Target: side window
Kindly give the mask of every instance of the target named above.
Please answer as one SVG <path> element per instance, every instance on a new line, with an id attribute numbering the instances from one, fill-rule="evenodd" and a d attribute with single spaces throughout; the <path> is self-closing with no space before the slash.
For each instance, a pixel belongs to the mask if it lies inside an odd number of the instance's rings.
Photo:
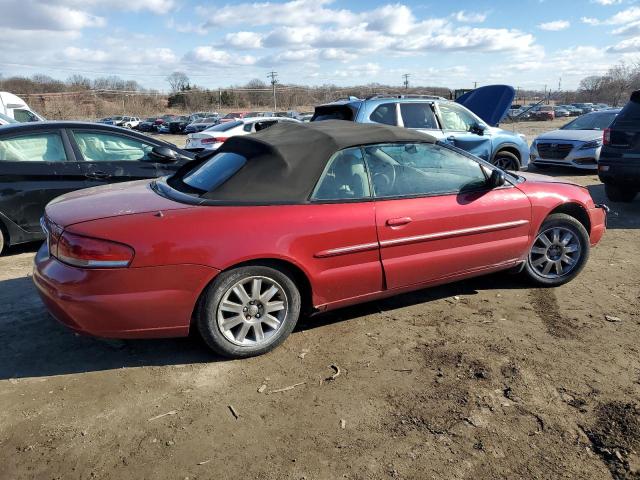
<path id="1" fill-rule="evenodd" d="M 372 112 L 369 118 L 372 121 L 378 123 L 390 125 L 397 125 L 396 111 L 396 103 L 387 103 L 379 106 Z"/>
<path id="2" fill-rule="evenodd" d="M 253 124 L 251 123 L 247 123 L 243 126 L 243 130 L 246 132 L 252 132 L 253 126 Z"/>
<path id="3" fill-rule="evenodd" d="M 461 192 L 485 188 L 486 178 L 484 171 L 479 163 L 450 149 L 436 144 L 418 143 L 408 144 L 384 144 L 365 147 L 365 160 L 372 180 L 373 192 L 376 198 L 428 195 L 456 194 Z"/>
<path id="4" fill-rule="evenodd" d="M 114 134 L 95 131 L 74 131 L 73 135 L 82 155 L 86 161 L 138 161 L 148 159 L 153 146 L 144 142 L 128 137 Z"/>
<path id="5" fill-rule="evenodd" d="M 276 124 L 278 122 L 274 120 L 275 121 L 266 121 L 256 122 L 255 125 L 255 131 L 257 132 L 263 130 L 272 126 Z"/>
<path id="6" fill-rule="evenodd" d="M 478 122 L 465 108 L 454 103 L 439 103 L 439 109 L 444 130 L 457 131 L 469 132 Z"/>
<path id="7" fill-rule="evenodd" d="M 426 103 L 401 103 L 400 106 L 404 128 L 431 129 L 438 129 L 436 119 L 430 104 Z"/>
<path id="8" fill-rule="evenodd" d="M 329 161 L 326 168 L 320 179 L 312 196 L 312 200 L 352 200 L 370 198 L 370 193 L 369 182 L 361 150 L 358 148 L 349 148 L 336 153 Z"/>
<path id="9" fill-rule="evenodd" d="M 31 122 L 40 120 L 30 111 L 28 110 L 19 109 L 15 109 L 13 112 L 14 117 L 16 121 L 21 122 Z"/>
<path id="10" fill-rule="evenodd" d="M 41 133 L 9 138 L 0 139 L 0 161 L 26 161 L 49 162 L 63 162 L 67 160 L 66 154 L 61 136 L 57 133 L 49 132 L 51 133 Z"/>

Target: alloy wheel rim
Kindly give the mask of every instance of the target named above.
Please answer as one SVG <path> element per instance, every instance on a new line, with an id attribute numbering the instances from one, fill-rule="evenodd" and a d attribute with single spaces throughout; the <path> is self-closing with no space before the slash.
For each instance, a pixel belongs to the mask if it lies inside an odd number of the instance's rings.
<path id="1" fill-rule="evenodd" d="M 550 279 L 556 279 L 567 275 L 575 268 L 579 261 L 581 256 L 582 250 L 579 239 L 575 233 L 568 229 L 563 227 L 553 227 L 539 233 L 529 253 L 529 263 L 536 273 L 542 277 Z"/>
<path id="2" fill-rule="evenodd" d="M 245 347 L 250 346 L 257 346 L 268 343 L 271 339 L 282 327 L 288 313 L 288 299 L 282 286 L 272 279 L 264 276 L 250 276 L 243 279 L 234 284 L 224 293 L 217 309 L 217 322 L 219 330 L 227 340 L 236 345 Z"/>

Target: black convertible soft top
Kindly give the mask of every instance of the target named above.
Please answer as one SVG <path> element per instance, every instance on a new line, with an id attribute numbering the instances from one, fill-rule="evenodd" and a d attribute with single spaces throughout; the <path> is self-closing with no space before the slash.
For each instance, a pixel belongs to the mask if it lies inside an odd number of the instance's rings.
<path id="1" fill-rule="evenodd" d="M 244 204 L 301 203 L 307 201 L 328 160 L 338 151 L 346 148 L 372 144 L 404 142 L 436 143 L 435 137 L 417 131 L 378 124 L 359 124 L 347 121 L 330 120 L 307 123 L 282 122 L 256 134 L 230 137 L 215 153 L 230 152 L 242 155 L 247 159 L 246 164 L 233 176 L 212 191 L 203 193 L 201 198 L 213 201 Z M 184 176 L 187 172 L 178 172 L 177 177 Z"/>

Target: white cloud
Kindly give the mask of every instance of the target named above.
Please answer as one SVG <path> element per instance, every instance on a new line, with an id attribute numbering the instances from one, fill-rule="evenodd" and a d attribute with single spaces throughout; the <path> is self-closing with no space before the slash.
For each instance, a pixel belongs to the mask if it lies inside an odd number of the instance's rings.
<path id="1" fill-rule="evenodd" d="M 397 5 L 386 5 L 374 10 L 366 15 L 367 21 L 367 29 L 377 31 L 393 35 L 407 35 L 415 26 L 415 18 L 408 6 L 395 4 Z"/>
<path id="2" fill-rule="evenodd" d="M 294 26 L 304 24 L 347 24 L 353 19 L 354 14 L 347 10 L 338 10 L 326 8 L 327 5 L 331 4 L 333 0 L 292 0 L 284 3 L 263 2 L 259 3 L 240 3 L 221 7 L 217 6 L 199 6 L 195 8 L 196 15 L 205 19 L 203 27 L 208 29 L 212 27 L 241 25 L 245 26 L 282 25 Z"/>
<path id="3" fill-rule="evenodd" d="M 559 31 L 567 29 L 570 27 L 570 22 L 565 20 L 556 20 L 539 24 L 538 26 L 541 30 L 550 31 Z"/>
<path id="4" fill-rule="evenodd" d="M 256 58 L 249 55 L 242 56 L 230 54 L 229 52 L 217 49 L 211 46 L 199 46 L 186 54 L 184 58 L 187 62 L 194 63 L 200 63 L 217 66 L 244 66 L 256 64 Z"/>
<path id="5" fill-rule="evenodd" d="M 487 17 L 487 13 L 481 13 L 467 12 L 464 10 L 456 12 L 453 16 L 458 22 L 465 23 L 481 23 L 485 21 Z"/>
<path id="6" fill-rule="evenodd" d="M 608 52 L 623 53 L 630 53 L 634 52 L 637 54 L 640 50 L 640 36 L 630 38 L 626 39 L 608 48 Z"/>
<path id="7" fill-rule="evenodd" d="M 156 14 L 165 14 L 175 9 L 178 6 L 176 0 L 144 0 L 140 1 L 130 0 L 35 0 L 41 3 L 46 3 L 82 9 L 84 10 L 93 9 L 102 9 L 112 11 L 114 10 L 140 12 L 138 11 L 149 11 Z"/>
<path id="8" fill-rule="evenodd" d="M 602 22 L 600 20 L 595 18 L 589 17 L 581 17 L 581 22 L 593 26 L 598 25 Z"/>
<path id="9" fill-rule="evenodd" d="M 612 5 L 621 4 L 622 2 L 622 0 L 592 0 L 592 3 L 595 3 L 604 6 L 608 6 Z"/>
<path id="10" fill-rule="evenodd" d="M 228 46 L 240 49 L 253 49 L 262 47 L 262 36 L 255 32 L 242 31 L 240 32 L 226 34 L 224 41 L 224 44 Z"/>
<path id="11" fill-rule="evenodd" d="M 0 4 L 0 26 L 17 30 L 40 30 L 63 31 L 74 31 L 89 27 L 100 27 L 105 25 L 105 19 L 81 10 L 62 5 L 47 4 L 33 0 L 3 0 Z"/>
<path id="12" fill-rule="evenodd" d="M 589 17 L 581 17 L 581 22 L 591 25 L 625 25 L 640 20 L 640 7 L 636 6 L 632 6 L 615 14 L 607 19 L 601 20 Z"/>
<path id="13" fill-rule="evenodd" d="M 619 28 L 613 30 L 613 34 L 621 36 L 633 36 L 640 35 L 640 21 L 636 21 L 631 23 L 630 23 Z"/>
<path id="14" fill-rule="evenodd" d="M 62 52 L 61 59 L 76 62 L 94 64 L 107 64 L 150 65 L 163 64 L 161 65 L 173 64 L 177 62 L 178 58 L 172 50 L 168 48 L 151 48 L 145 49 L 137 48 L 133 49 L 127 46 L 119 47 L 114 47 L 108 50 L 83 48 L 72 46 L 65 48 Z"/>

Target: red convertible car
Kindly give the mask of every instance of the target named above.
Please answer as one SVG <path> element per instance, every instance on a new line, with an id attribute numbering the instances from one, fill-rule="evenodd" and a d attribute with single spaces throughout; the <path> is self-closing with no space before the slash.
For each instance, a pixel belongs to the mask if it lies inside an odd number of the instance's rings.
<path id="1" fill-rule="evenodd" d="M 229 357 L 245 357 L 265 353 L 282 342 L 293 329 L 300 315 L 316 313 L 500 270 L 518 269 L 540 286 L 558 286 L 576 277 L 605 230 L 606 207 L 596 205 L 585 188 L 560 180 L 528 174 L 511 174 L 420 132 L 381 125 L 328 121 L 309 124 L 281 124 L 253 135 L 230 138 L 219 150 L 186 164 L 174 177 L 100 187 L 64 195 L 49 204 L 42 222 L 48 239 L 36 256 L 34 281 L 46 306 L 57 319 L 76 331 L 104 337 L 127 338 L 185 336 L 195 327 L 214 351 Z"/>

